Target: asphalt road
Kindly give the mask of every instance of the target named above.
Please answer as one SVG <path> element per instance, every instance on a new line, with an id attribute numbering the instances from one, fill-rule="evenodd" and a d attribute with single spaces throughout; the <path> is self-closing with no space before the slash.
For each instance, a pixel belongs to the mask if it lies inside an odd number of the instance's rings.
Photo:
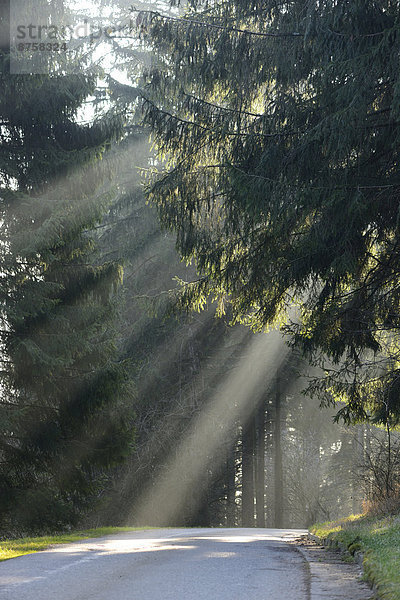
<path id="1" fill-rule="evenodd" d="M 249 529 L 160 529 L 120 534 L 57 547 L 51 550 L 6 561 L 0 564 L 0 600 L 292 600 L 309 600 L 309 574 L 307 564 L 301 553 L 285 542 L 306 532 L 299 530 Z"/>

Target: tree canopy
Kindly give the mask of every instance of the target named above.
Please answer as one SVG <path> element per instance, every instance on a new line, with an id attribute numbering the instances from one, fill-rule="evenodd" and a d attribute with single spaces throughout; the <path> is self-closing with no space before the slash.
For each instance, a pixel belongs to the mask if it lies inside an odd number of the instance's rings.
<path id="1" fill-rule="evenodd" d="M 218 300 L 219 313 L 229 304 L 235 321 L 247 322 L 257 331 L 268 327 L 292 306 L 299 306 L 299 319 L 286 322 L 294 343 L 312 356 L 322 351 L 332 362 L 325 381 L 313 384 L 323 400 L 347 399 L 347 406 L 340 411 L 344 419 L 373 417 L 382 422 L 396 423 L 400 412 L 397 332 L 400 322 L 400 292 L 398 277 L 400 264 L 398 159 L 400 144 L 398 51 L 400 36 L 399 1 L 354 0 L 350 2 L 303 0 L 289 2 L 233 0 L 225 3 L 192 1 L 182 19 L 151 12 L 138 13 L 138 22 L 144 42 L 151 45 L 156 56 L 153 67 L 145 73 L 145 120 L 150 126 L 161 158 L 167 165 L 149 186 L 149 197 L 157 203 L 163 224 L 177 232 L 177 246 L 183 258 L 197 262 L 200 279 L 185 286 L 181 302 L 185 307 L 202 307 L 210 295 Z"/>

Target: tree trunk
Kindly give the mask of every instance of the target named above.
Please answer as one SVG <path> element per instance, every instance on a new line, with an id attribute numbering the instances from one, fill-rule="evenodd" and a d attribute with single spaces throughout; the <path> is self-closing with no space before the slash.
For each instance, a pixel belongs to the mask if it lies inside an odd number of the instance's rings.
<path id="1" fill-rule="evenodd" d="M 266 463 L 265 467 L 266 473 L 266 487 L 265 491 L 266 501 L 266 526 L 272 528 L 274 525 L 274 491 L 273 468 L 274 457 L 273 446 L 273 401 L 269 397 L 266 404 L 266 427 L 265 425 L 266 433 L 265 437 L 266 453 Z"/>
<path id="2" fill-rule="evenodd" d="M 235 486 L 236 464 L 236 444 L 231 450 L 227 458 L 226 465 L 227 496 L 226 519 L 226 525 L 229 527 L 234 527 L 236 524 L 236 509 L 236 503 L 235 494 L 236 490 Z"/>
<path id="3" fill-rule="evenodd" d="M 274 439 L 274 501 L 275 513 L 274 526 L 277 528 L 283 528 L 283 476 L 282 459 L 281 436 L 281 401 L 280 378 L 278 374 L 276 383 L 275 402 L 275 416 Z"/>
<path id="4" fill-rule="evenodd" d="M 255 440 L 255 417 L 254 413 L 243 427 L 242 436 L 242 527 L 254 527 L 254 462 Z"/>
<path id="5" fill-rule="evenodd" d="M 257 527 L 265 528 L 265 402 L 263 398 L 259 406 L 256 417 L 256 519 Z"/>

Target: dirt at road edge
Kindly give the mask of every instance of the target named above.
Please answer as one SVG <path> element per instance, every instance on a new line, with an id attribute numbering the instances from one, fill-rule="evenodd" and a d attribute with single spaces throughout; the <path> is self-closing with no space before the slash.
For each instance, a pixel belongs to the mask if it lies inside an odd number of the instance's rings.
<path id="1" fill-rule="evenodd" d="M 309 571 L 310 583 L 310 600 L 372 600 L 376 597 L 371 589 L 366 582 L 362 581 L 362 567 L 357 563 L 344 561 L 341 552 L 327 549 L 305 536 L 290 542 L 300 552 L 307 563 L 307 567 Z"/>

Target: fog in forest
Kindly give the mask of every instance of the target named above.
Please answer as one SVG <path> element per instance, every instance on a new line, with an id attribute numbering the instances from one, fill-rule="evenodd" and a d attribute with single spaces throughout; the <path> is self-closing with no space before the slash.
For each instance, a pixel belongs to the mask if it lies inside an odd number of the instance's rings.
<path id="1" fill-rule="evenodd" d="M 384 432 L 370 425 L 348 426 L 334 422 L 335 408 L 320 408 L 318 401 L 303 393 L 310 379 L 319 375 L 299 355 L 288 347 L 286 338 L 277 330 L 255 335 L 242 325 L 228 326 L 228 319 L 217 319 L 212 303 L 204 312 L 184 316 L 170 315 L 166 291 L 173 287 L 175 275 L 187 281 L 194 275 L 193 268 L 181 264 L 174 248 L 173 236 L 160 234 L 154 209 L 144 204 L 139 192 L 138 211 L 129 226 L 134 229 L 141 252 L 135 254 L 125 276 L 123 329 L 121 343 L 124 350 L 138 361 L 136 380 L 138 388 L 135 410 L 136 441 L 135 448 L 126 465 L 116 473 L 111 494 L 99 516 L 118 524 L 122 515 L 125 523 L 161 525 L 304 527 L 316 522 L 360 512 L 368 487 L 368 463 L 373 451 L 384 439 Z M 132 145 L 119 166 L 125 165 L 126 171 L 120 182 L 130 190 L 140 186 L 140 177 L 129 168 L 150 152 L 146 142 Z"/>
<path id="2" fill-rule="evenodd" d="M 170 157 L 157 158 L 148 127 L 143 125 L 139 97 L 146 70 L 156 61 L 143 40 L 146 32 L 138 11 L 157 10 L 174 17 L 185 10 L 161 2 L 139 3 L 133 12 L 129 1 L 71 2 L 57 0 L 47 4 L 75 24 L 90 23 L 87 39 L 76 42 L 73 56 L 62 66 L 52 102 L 35 98 L 48 83 L 46 72 L 38 72 L 38 83 L 23 91 L 37 128 L 32 132 L 21 110 L 13 123 L 0 126 L 12 154 L 15 138 L 22 149 L 43 125 L 39 145 L 35 142 L 18 159 L 21 169 L 9 168 L 1 180 L 5 201 L 1 216 L 1 256 L 4 266 L 0 287 L 4 304 L 2 347 L 1 416 L 4 457 L 1 478 L 6 494 L 2 509 L 4 533 L 56 530 L 72 525 L 124 525 L 300 528 L 361 511 L 374 485 L 380 485 L 388 431 L 369 422 L 347 425 L 334 417 L 343 404 L 325 406 L 307 389 L 312 381 L 325 375 L 319 366 L 312 366 L 277 326 L 256 334 L 244 323 L 233 323 L 229 303 L 224 311 L 212 296 L 196 311 L 183 311 L 176 298 L 184 283 L 198 281 L 195 261 L 181 261 L 176 246 L 176 233 L 160 223 L 156 207 L 146 200 L 147 185 L 168 163 Z M 43 126 L 47 114 L 55 111 L 54 122 Z M 398 434 L 392 431 L 391 444 L 398 449 Z M 119 25 L 122 35 L 103 33 Z M 99 69 L 85 82 L 94 64 Z M 131 35 L 129 22 L 137 28 Z"/>

